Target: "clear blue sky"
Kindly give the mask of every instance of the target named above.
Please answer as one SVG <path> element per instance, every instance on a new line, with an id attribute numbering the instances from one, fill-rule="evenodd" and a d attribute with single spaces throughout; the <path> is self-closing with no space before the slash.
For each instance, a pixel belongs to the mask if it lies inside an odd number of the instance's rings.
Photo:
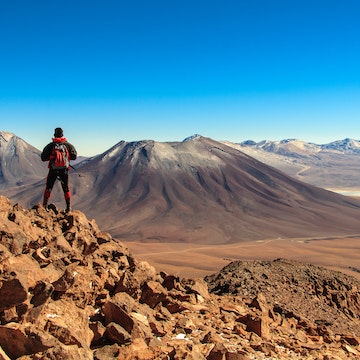
<path id="1" fill-rule="evenodd" d="M 81 155 L 93 155 L 103 152 L 119 141 L 150 139 L 161 141 L 180 141 L 187 136 L 197 133 L 219 140 L 233 141 L 296 138 L 321 144 L 348 137 L 360 140 L 360 0 L 354 0 L 166 0 L 31 0 L 7 0 L 0 3 L 0 37 L 1 41 L 0 72 L 0 129 L 12 132 L 40 149 L 50 141 L 55 127 L 60 126 Z"/>

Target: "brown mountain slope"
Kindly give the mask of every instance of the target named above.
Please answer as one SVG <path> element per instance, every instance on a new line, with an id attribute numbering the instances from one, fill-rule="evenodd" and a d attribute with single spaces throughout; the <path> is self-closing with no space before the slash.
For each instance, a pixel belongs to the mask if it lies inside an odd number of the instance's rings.
<path id="1" fill-rule="evenodd" d="M 12 133 L 0 131 L 0 189 L 6 189 L 15 186 L 19 186 L 23 184 L 28 184 L 37 181 L 46 175 L 47 170 L 43 165 L 40 158 L 40 151 Z"/>
<path id="2" fill-rule="evenodd" d="M 215 244 L 273 237 L 318 236 L 360 234 L 360 202 L 298 181 L 273 168 L 266 165 L 233 148 L 207 138 L 199 137 L 186 142 L 166 143 L 143 141 L 130 143 L 120 142 L 108 151 L 84 163 L 80 169 L 82 177 L 72 176 L 74 206 L 94 218 L 107 230 L 117 237 L 127 240 L 152 241 L 184 241 Z M 14 201 L 19 201 L 28 206 L 40 199 L 43 183 L 8 195 Z"/>

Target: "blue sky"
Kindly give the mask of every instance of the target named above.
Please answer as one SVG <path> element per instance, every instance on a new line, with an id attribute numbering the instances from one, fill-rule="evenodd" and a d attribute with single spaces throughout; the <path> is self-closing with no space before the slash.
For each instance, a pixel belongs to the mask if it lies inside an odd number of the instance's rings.
<path id="1" fill-rule="evenodd" d="M 130 141 L 148 139 L 159 141 L 180 141 L 187 136 L 197 133 L 219 140 L 233 141 L 296 138 L 321 144 L 348 137 L 360 140 L 360 2 L 356 0 L 220 0 L 162 0 L 93 1 L 71 0 L 13 0 L 0 2 L 1 55 L 0 60 L 0 130 L 11 131 L 41 150 L 50 141 L 55 127 L 60 126 L 81 155 L 94 155 L 105 151 L 120 140 Z"/>

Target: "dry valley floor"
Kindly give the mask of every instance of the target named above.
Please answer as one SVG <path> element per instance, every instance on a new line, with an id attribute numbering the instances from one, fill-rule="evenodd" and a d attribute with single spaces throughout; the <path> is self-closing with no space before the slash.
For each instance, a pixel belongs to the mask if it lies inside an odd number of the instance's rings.
<path id="1" fill-rule="evenodd" d="M 163 271 L 183 277 L 203 277 L 219 270 L 233 260 L 270 260 L 281 258 L 301 261 L 325 267 L 351 275 L 360 279 L 360 237 L 350 237 L 318 238 L 269 239 L 255 242 L 246 242 L 224 245 L 203 245 L 183 243 L 148 243 L 126 242 L 126 246 L 131 250 L 136 258 L 147 261 L 156 267 L 158 271 Z"/>

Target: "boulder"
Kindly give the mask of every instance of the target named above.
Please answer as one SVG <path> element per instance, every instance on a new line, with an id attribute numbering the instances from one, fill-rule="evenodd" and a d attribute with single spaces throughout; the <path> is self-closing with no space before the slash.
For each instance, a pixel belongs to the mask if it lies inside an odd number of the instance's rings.
<path id="1" fill-rule="evenodd" d="M 112 322 L 106 326 L 106 330 L 104 334 L 105 337 L 110 341 L 117 344 L 121 345 L 126 344 L 131 342 L 131 336 L 123 327 L 116 323 Z"/>
<path id="2" fill-rule="evenodd" d="M 28 355 L 40 352 L 42 352 L 59 344 L 57 340 L 47 332 L 42 330 L 31 324 L 8 323 L 8 324 L 0 326 L 0 346 L 11 359 L 19 358 L 24 355 Z"/>
<path id="3" fill-rule="evenodd" d="M 9 309 L 22 303 L 27 299 L 28 293 L 28 284 L 25 278 L 18 274 L 14 272 L 6 272 L 0 275 L 0 312 Z"/>

